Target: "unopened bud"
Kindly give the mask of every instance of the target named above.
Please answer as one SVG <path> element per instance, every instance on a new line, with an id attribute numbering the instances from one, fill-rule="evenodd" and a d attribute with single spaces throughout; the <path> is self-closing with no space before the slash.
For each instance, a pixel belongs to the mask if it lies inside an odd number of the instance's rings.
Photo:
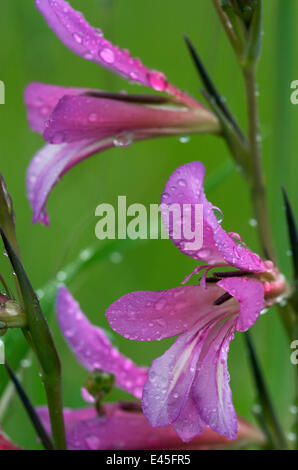
<path id="1" fill-rule="evenodd" d="M 88 393 L 96 399 L 99 397 L 101 398 L 112 390 L 114 383 L 115 379 L 113 374 L 110 374 L 96 368 L 88 377 L 85 384 L 85 388 L 87 389 Z"/>
<path id="2" fill-rule="evenodd" d="M 25 313 L 22 307 L 15 301 L 10 299 L 2 294 L 0 294 L 0 325 L 3 325 L 3 328 L 11 328 L 18 327 L 22 328 L 26 326 L 26 318 Z"/>

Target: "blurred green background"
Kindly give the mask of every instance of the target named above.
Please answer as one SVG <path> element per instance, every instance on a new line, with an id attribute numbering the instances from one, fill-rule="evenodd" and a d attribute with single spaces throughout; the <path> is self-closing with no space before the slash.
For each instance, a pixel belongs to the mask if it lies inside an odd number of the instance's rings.
<path id="1" fill-rule="evenodd" d="M 31 225 L 31 212 L 25 194 L 25 172 L 31 157 L 43 144 L 43 139 L 28 128 L 23 100 L 23 90 L 30 81 L 119 91 L 142 92 L 142 88 L 134 86 L 105 70 L 76 56 L 64 47 L 48 27 L 31 0 L 3 0 L 1 4 L 0 27 L 0 79 L 6 84 L 6 104 L 0 107 L 0 167 L 14 201 L 17 218 L 17 231 L 24 264 L 36 289 L 48 282 L 67 263 L 75 259 L 81 250 L 90 245 L 98 246 L 103 243 L 95 239 L 95 208 L 100 202 L 116 203 L 118 195 L 127 195 L 128 204 L 135 202 L 147 204 L 158 202 L 166 180 L 174 169 L 185 162 L 200 160 L 206 165 L 207 176 L 212 176 L 229 157 L 224 141 L 211 136 L 195 136 L 184 144 L 173 138 L 138 143 L 126 149 L 113 149 L 89 159 L 73 169 L 54 190 L 48 203 L 52 226 Z M 71 0 L 73 7 L 82 11 L 91 24 L 102 28 L 106 37 L 122 47 L 129 48 L 133 56 L 140 56 L 146 65 L 164 72 L 171 82 L 199 97 L 199 82 L 182 38 L 182 33 L 187 33 L 196 46 L 216 84 L 243 126 L 247 125 L 242 79 L 233 54 L 213 9 L 210 1 L 150 0 Z M 290 103 L 290 82 L 298 78 L 298 63 L 296 59 L 298 0 L 264 0 L 264 48 L 259 70 L 261 120 L 263 135 L 263 146 L 272 221 L 282 269 L 290 277 L 291 267 L 280 187 L 285 185 L 297 215 L 297 132 L 298 108 Z M 194 261 L 184 256 L 166 239 L 134 245 L 121 256 L 121 245 L 117 245 L 116 255 L 109 256 L 82 273 L 68 286 L 79 301 L 83 310 L 95 324 L 109 329 L 104 313 L 106 308 L 122 295 L 134 290 L 164 289 L 177 286 L 194 267 Z M 293 395 L 293 366 L 290 362 L 290 348 L 275 309 L 262 316 L 252 330 L 265 375 L 281 420 L 288 431 L 292 419 L 289 409 Z M 207 194 L 209 199 L 224 212 L 223 226 L 230 231 L 238 232 L 253 249 L 258 250 L 256 229 L 249 224 L 252 215 L 248 192 L 240 174 L 235 170 Z M 237 412 L 252 420 L 251 407 L 256 402 L 242 336 L 238 334 L 232 344 L 229 363 L 234 402 Z M 86 373 L 73 357 L 57 328 L 54 314 L 50 320 L 63 366 L 63 390 L 65 407 L 79 407 L 84 405 L 79 392 Z M 3 427 L 16 442 L 27 449 L 39 448 L 34 432 L 18 400 L 14 398 L 2 422 Z M 130 342 L 115 334 L 116 345 L 138 363 L 147 365 L 167 348 L 172 340 L 150 343 Z M 37 366 L 35 361 L 23 371 L 25 388 L 36 405 L 45 404 L 45 398 Z M 116 389 L 108 399 L 113 400 L 129 396 Z M 8 274 L 7 259 L 3 256 L 0 267 L 1 272 Z M 0 386 L 7 372 L 0 366 Z"/>

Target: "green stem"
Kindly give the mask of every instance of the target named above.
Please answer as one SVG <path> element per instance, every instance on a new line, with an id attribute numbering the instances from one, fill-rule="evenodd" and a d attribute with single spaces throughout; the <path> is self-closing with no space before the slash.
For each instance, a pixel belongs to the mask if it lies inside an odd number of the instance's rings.
<path id="1" fill-rule="evenodd" d="M 18 280 L 23 302 L 23 306 L 26 313 L 27 323 L 27 327 L 23 329 L 24 334 L 36 355 L 40 365 L 42 378 L 46 392 L 55 449 L 60 450 L 66 449 L 66 444 L 63 414 L 62 394 L 61 385 L 61 365 L 49 327 L 40 306 L 38 298 L 35 293 L 28 278 L 21 262 L 3 232 L 1 232 L 5 248 L 7 252 L 12 266 Z"/>
<path id="2" fill-rule="evenodd" d="M 259 239 L 265 256 L 276 263 L 277 261 L 271 229 L 267 199 L 264 175 L 262 167 L 261 147 L 260 142 L 261 136 L 259 123 L 257 97 L 258 92 L 257 88 L 255 68 L 244 69 L 244 78 L 246 91 L 248 110 L 249 142 L 250 145 L 251 171 L 250 185 L 251 197 L 258 226 Z"/>
<path id="3" fill-rule="evenodd" d="M 257 228 L 262 249 L 266 258 L 271 259 L 277 266 L 277 258 L 274 246 L 268 207 L 266 190 L 264 174 L 262 166 L 261 144 L 260 146 L 261 137 L 259 121 L 257 98 L 258 92 L 257 87 L 255 67 L 243 69 L 247 100 L 248 112 L 249 141 L 250 149 L 250 177 L 249 181 L 250 185 L 251 198 L 256 219 L 258 223 Z M 280 317 L 284 327 L 290 339 L 292 338 L 292 319 L 285 310 L 280 311 Z"/>

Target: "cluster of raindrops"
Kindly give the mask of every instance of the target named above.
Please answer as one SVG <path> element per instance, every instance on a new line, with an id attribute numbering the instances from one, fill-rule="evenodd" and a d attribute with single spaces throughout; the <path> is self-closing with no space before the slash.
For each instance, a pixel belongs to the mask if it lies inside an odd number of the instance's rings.
<path id="1" fill-rule="evenodd" d="M 94 61 L 114 70 L 118 73 L 131 81 L 152 87 L 155 91 L 166 91 L 168 84 L 167 79 L 163 73 L 154 70 L 150 70 L 142 64 L 141 59 L 131 57 L 130 52 L 126 49 L 121 49 L 117 46 L 114 46 L 111 42 L 104 38 L 102 30 L 98 28 L 92 28 L 87 22 L 81 12 L 75 12 L 67 7 L 62 7 L 54 0 L 50 0 L 50 5 L 53 9 L 59 23 L 64 29 L 61 33 L 61 40 L 66 41 L 65 31 L 68 33 L 73 43 L 73 50 L 88 60 Z"/>

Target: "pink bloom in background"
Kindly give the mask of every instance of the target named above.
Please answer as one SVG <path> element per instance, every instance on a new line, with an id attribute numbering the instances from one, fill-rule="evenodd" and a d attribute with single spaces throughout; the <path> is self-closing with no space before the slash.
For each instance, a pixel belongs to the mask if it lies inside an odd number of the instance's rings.
<path id="1" fill-rule="evenodd" d="M 220 133 L 218 121 L 215 115 L 189 96 L 169 83 L 167 79 L 162 73 L 148 68 L 137 58 L 132 58 L 127 50 L 121 50 L 104 38 L 101 31 L 90 26 L 81 14 L 74 10 L 65 0 L 36 0 L 36 5 L 45 18 L 48 24 L 64 44 L 74 52 L 85 59 L 96 63 L 132 82 L 147 86 L 156 91 L 166 92 L 170 97 L 158 95 L 128 95 L 124 93 L 107 93 L 89 89 L 61 87 L 32 82 L 25 91 L 25 98 L 29 123 L 34 131 L 42 133 L 48 144 L 37 153 L 30 164 L 27 175 L 27 185 L 28 197 L 33 210 L 33 221 L 48 224 L 49 220 L 45 207 L 49 194 L 62 175 L 75 165 L 90 156 L 114 146 L 126 147 L 134 141 L 161 136 L 208 132 Z"/>
<path id="2" fill-rule="evenodd" d="M 3 432 L 1 428 L 0 429 L 0 450 L 21 450 L 21 449 L 11 442 L 4 432 Z"/>
<path id="3" fill-rule="evenodd" d="M 68 449 L 92 450 L 107 449 L 184 449 L 186 445 L 179 438 L 172 427 L 168 426 L 157 429 L 152 429 L 142 412 L 138 402 L 121 402 L 117 403 L 104 403 L 102 407 L 103 414 L 99 417 L 94 406 L 76 410 L 65 408 L 64 412 Z M 60 327 L 67 341 L 79 362 L 89 371 L 100 369 L 115 375 L 116 385 L 120 388 L 127 391 L 139 399 L 142 394 L 142 389 L 147 377 L 147 369 L 143 367 L 138 367 L 129 359 L 120 354 L 112 345 L 102 329 L 91 325 L 80 309 L 79 305 L 64 286 L 61 286 L 58 292 L 57 305 L 57 314 Z M 191 442 L 187 447 L 189 449 L 208 449 L 228 445 L 228 441 L 214 432 L 209 428 L 202 435 Z M 263 442 L 264 438 L 260 431 L 240 418 L 237 439 L 237 445 Z M 48 432 L 51 431 L 47 407 L 39 407 L 38 412 Z M 82 395 L 89 401 L 85 391 Z"/>
<path id="4" fill-rule="evenodd" d="M 283 284 L 282 279 L 277 279 L 277 273 L 271 262 L 262 260 L 259 256 L 249 250 L 236 233 L 227 233 L 222 227 L 215 214 L 218 210 L 206 198 L 203 188 L 205 169 L 201 162 L 194 162 L 180 167 L 172 174 L 166 184 L 161 200 L 166 206 L 173 204 L 189 204 L 191 208 L 190 216 L 194 215 L 195 204 L 203 204 L 203 245 L 200 250 L 189 252 L 181 229 L 181 238 L 173 240 L 177 247 L 184 253 L 194 258 L 208 263 L 207 270 L 218 265 L 236 268 L 238 270 L 214 277 L 212 283 L 201 282 L 201 285 L 184 286 L 164 291 L 155 292 L 143 291 L 130 293 L 119 299 L 109 307 L 106 313 L 112 329 L 131 340 L 146 341 L 158 340 L 169 337 L 179 335 L 172 347 L 159 358 L 154 360 L 149 371 L 143 394 L 143 411 L 152 426 L 165 426 L 171 424 L 182 439 L 187 442 L 203 432 L 209 426 L 216 432 L 230 439 L 235 439 L 237 432 L 237 419 L 232 400 L 227 363 L 229 345 L 236 331 L 246 331 L 254 324 L 264 306 L 264 291 L 268 299 L 271 285 L 277 295 L 276 283 L 282 291 Z M 171 237 L 174 231 L 173 223 L 168 228 Z"/>

